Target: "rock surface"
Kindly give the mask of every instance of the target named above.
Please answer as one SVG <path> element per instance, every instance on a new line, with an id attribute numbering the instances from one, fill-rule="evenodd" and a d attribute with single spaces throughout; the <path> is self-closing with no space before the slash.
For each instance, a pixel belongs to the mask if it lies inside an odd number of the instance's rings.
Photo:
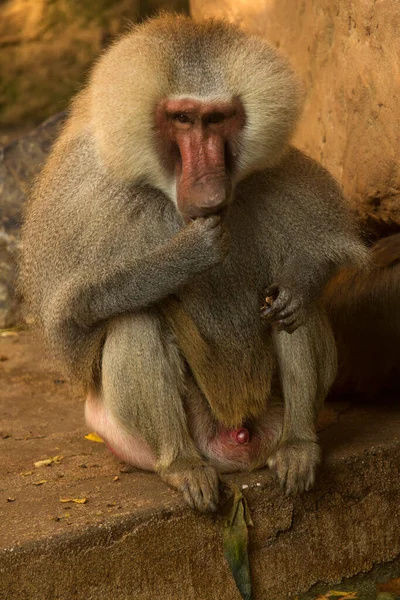
<path id="1" fill-rule="evenodd" d="M 13 141 L 4 147 L 0 147 L 0 329 L 16 324 L 18 308 L 14 291 L 14 284 L 16 265 L 16 255 L 18 247 L 18 235 L 22 210 L 30 184 L 42 166 L 64 118 L 66 113 L 59 113 L 46 121 L 32 132 Z"/>
<path id="2" fill-rule="evenodd" d="M 196 514 L 185 506 L 180 495 L 170 489 L 154 474 L 129 469 L 109 453 L 104 445 L 83 438 L 88 432 L 83 420 L 83 402 L 60 376 L 42 361 L 43 353 L 36 340 L 26 333 L 5 336 L 0 333 L 0 378 L 2 383 L 0 419 L 0 600 L 85 600 L 99 598 L 118 600 L 240 600 L 222 552 L 222 518 Z M 254 527 L 250 532 L 250 558 L 254 591 L 253 600 L 289 600 L 323 582 L 332 589 L 340 579 L 364 572 L 381 581 L 400 576 L 400 514 L 398 510 L 400 498 L 400 411 L 397 403 L 387 405 L 382 398 L 377 406 L 331 405 L 320 424 L 325 461 L 314 490 L 299 497 L 285 498 L 268 470 L 230 476 L 243 490 L 251 509 Z M 60 455 L 60 462 L 36 468 L 34 462 Z M 85 504 L 63 503 L 60 499 L 84 499 Z M 359 596 L 365 600 L 375 596 Z"/>
<path id="3" fill-rule="evenodd" d="M 400 231 L 400 128 L 400 72 L 399 67 L 400 45 L 400 3 L 387 0 L 368 2 L 361 0 L 256 0 L 191 0 L 191 10 L 195 17 L 222 16 L 241 25 L 251 31 L 267 38 L 287 56 L 304 81 L 306 92 L 304 115 L 295 138 L 295 143 L 326 166 L 341 183 L 352 206 L 357 212 L 366 229 L 378 234 Z"/>
<path id="4" fill-rule="evenodd" d="M 51 114 L 64 110 L 70 98 L 85 81 L 89 67 L 100 52 L 114 37 L 127 30 L 129 25 L 163 8 L 181 11 L 187 11 L 187 0 L 83 0 L 77 1 L 63 0 L 8 0 L 0 3 L 0 128 L 19 127 L 23 124 L 36 125 Z"/>

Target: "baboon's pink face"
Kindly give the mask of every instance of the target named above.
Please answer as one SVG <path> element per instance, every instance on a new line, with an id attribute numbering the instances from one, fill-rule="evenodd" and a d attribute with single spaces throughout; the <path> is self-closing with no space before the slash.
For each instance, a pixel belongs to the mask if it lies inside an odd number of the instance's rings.
<path id="1" fill-rule="evenodd" d="M 184 217 L 185 221 L 221 212 L 228 204 L 232 195 L 232 177 L 236 166 L 238 150 L 238 137 L 245 124 L 245 113 L 242 103 L 236 99 L 229 102 L 203 102 L 193 98 L 161 100 L 156 111 L 156 124 L 161 134 L 161 152 L 167 168 L 174 171 L 176 178 L 178 209 Z"/>

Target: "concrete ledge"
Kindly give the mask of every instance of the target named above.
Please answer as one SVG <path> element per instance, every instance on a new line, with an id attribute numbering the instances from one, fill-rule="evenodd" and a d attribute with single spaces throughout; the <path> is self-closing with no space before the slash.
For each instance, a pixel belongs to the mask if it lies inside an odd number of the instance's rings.
<path id="1" fill-rule="evenodd" d="M 186 508 L 179 495 L 169 489 L 154 475 L 128 469 L 109 454 L 104 445 L 84 440 L 83 403 L 60 376 L 38 360 L 42 353 L 28 333 L 0 339 L 0 370 L 1 388 L 0 423 L 0 600 L 84 600 L 103 598 L 109 600 L 240 600 L 222 553 L 221 518 L 198 515 Z M 400 539 L 400 453 L 400 408 L 387 402 L 371 406 L 351 406 L 343 402 L 330 406 L 323 419 L 321 437 L 326 458 L 315 490 L 298 498 L 288 499 L 283 496 L 267 470 L 230 477 L 242 486 L 250 505 L 255 526 L 251 533 L 251 560 L 255 600 L 285 600 L 306 592 L 318 582 L 336 583 L 343 578 L 370 571 L 374 577 L 399 575 Z M 56 455 L 63 456 L 61 463 L 36 469 L 32 463 Z M 59 498 L 87 498 L 87 504 L 61 503 Z M 382 571 L 376 566 L 390 566 Z"/>

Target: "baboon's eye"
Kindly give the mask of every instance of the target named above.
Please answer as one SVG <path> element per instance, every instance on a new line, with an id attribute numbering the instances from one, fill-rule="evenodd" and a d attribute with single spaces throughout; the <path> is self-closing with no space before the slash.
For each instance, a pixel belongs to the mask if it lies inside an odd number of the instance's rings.
<path id="1" fill-rule="evenodd" d="M 222 122 L 225 118 L 225 114 L 216 112 L 211 114 L 207 117 L 207 123 L 213 124 L 217 124 Z"/>
<path id="2" fill-rule="evenodd" d="M 180 123 L 185 124 L 191 123 L 192 121 L 189 115 L 185 113 L 175 113 L 172 118 Z"/>

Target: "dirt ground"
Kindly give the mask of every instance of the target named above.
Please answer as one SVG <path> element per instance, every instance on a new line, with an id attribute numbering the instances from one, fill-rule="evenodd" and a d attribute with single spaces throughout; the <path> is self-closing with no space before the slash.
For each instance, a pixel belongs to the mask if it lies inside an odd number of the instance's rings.
<path id="1" fill-rule="evenodd" d="M 103 444 L 84 439 L 89 432 L 84 423 L 84 399 L 78 396 L 71 386 L 47 361 L 43 349 L 33 337 L 24 331 L 8 337 L 0 337 L 0 511 L 0 537 L 2 547 L 20 545 L 32 539 L 43 538 L 66 529 L 78 529 L 96 523 L 101 523 L 102 519 L 152 507 L 158 502 L 176 506 L 179 495 L 167 488 L 152 474 L 136 471 L 132 473 L 127 465 L 119 462 Z M 61 457 L 48 466 L 35 467 L 33 463 L 53 457 Z M 84 504 L 59 502 L 67 498 L 87 500 Z M 13 527 L 4 526 L 12 519 Z"/>
<path id="2" fill-rule="evenodd" d="M 103 597 L 115 600 L 129 600 L 133 589 L 138 600 L 215 600 L 240 600 L 222 553 L 220 520 L 196 514 L 185 506 L 180 494 L 168 488 L 156 475 L 132 469 L 117 460 L 103 444 L 84 438 L 89 432 L 84 422 L 84 400 L 46 359 L 43 349 L 29 332 L 0 332 L 0 600 L 79 600 Z M 315 490 L 298 498 L 285 498 L 268 470 L 231 475 L 225 479 L 238 483 L 249 501 L 255 526 L 250 539 L 251 562 L 255 589 L 254 600 L 286 600 L 322 581 L 307 598 L 324 597 L 321 590 L 335 590 L 334 583 L 380 565 L 387 569 L 374 576 L 378 582 L 399 577 L 400 538 L 399 503 L 400 409 L 397 398 L 389 402 L 382 400 L 373 405 L 352 405 L 348 400 L 329 403 L 318 421 L 325 458 Z M 375 594 L 348 596 L 363 600 L 375 599 Z M 154 577 L 152 565 L 156 561 L 161 576 Z M 51 464 L 35 466 L 37 462 L 49 459 Z"/>

